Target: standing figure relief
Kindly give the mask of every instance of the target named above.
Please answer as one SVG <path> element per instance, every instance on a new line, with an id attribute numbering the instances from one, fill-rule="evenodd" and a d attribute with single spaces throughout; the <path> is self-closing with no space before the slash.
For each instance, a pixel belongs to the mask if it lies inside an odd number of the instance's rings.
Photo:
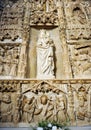
<path id="1" fill-rule="evenodd" d="M 48 78 L 52 78 L 56 77 L 54 75 L 54 54 L 53 49 L 54 45 L 53 41 L 50 37 L 49 33 L 44 30 L 41 30 L 40 33 L 39 38 L 37 44 L 37 78 L 43 78 L 41 79 L 45 78 L 43 79 Z"/>
<path id="2" fill-rule="evenodd" d="M 12 110 L 13 106 L 12 104 L 11 97 L 9 94 L 4 94 L 2 95 L 1 106 L 1 122 L 11 122 L 13 118 L 13 114 Z"/>
<path id="3" fill-rule="evenodd" d="M 24 100 L 23 113 L 23 119 L 21 119 L 25 122 L 31 123 L 29 122 L 33 121 L 34 114 L 35 108 L 35 103 L 36 105 L 35 100 L 36 102 L 35 97 L 31 97 L 33 98 L 25 98 Z"/>

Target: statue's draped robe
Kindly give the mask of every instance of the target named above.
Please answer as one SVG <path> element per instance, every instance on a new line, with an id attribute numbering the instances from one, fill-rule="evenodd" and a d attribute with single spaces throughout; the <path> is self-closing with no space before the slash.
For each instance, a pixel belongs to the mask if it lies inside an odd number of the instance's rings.
<path id="1" fill-rule="evenodd" d="M 42 46 L 37 46 L 37 77 L 40 78 L 53 78 L 54 76 L 54 71 L 53 73 L 54 68 L 53 55 L 53 46 L 49 45 L 48 45 L 44 47 Z"/>

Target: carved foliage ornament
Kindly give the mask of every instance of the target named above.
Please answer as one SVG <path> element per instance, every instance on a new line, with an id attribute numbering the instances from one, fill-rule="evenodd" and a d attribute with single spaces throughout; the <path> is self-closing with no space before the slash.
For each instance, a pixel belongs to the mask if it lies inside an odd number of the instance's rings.
<path id="1" fill-rule="evenodd" d="M 18 82 L 10 81 L 0 81 L 0 92 L 16 92 L 18 87 L 19 87 L 19 86 Z"/>
<path id="2" fill-rule="evenodd" d="M 22 7 L 20 2 L 19 4 L 19 0 L 17 3 L 13 4 L 14 5 L 10 7 L 10 6 L 8 7 L 6 6 L 3 11 L 2 14 L 0 21 L 0 40 L 8 39 L 12 39 L 13 40 L 18 38 L 16 37 L 21 37 L 22 26 L 23 20 L 23 5 Z"/>
<path id="3" fill-rule="evenodd" d="M 50 0 L 42 0 L 38 1 L 34 0 L 36 1 L 31 2 L 31 11 L 30 18 L 30 22 L 31 26 L 33 24 L 50 24 L 48 25 L 53 24 L 57 24 L 57 14 L 56 1 Z"/>
<path id="4" fill-rule="evenodd" d="M 52 92 L 57 94 L 61 93 L 59 92 L 66 93 L 64 92 L 56 87 L 56 86 L 46 81 L 42 81 L 36 84 L 32 85 L 32 87 L 31 87 L 22 93 L 26 93 L 30 91 L 31 92 L 35 93 L 36 94 L 40 92 L 46 93 L 47 92 Z"/>

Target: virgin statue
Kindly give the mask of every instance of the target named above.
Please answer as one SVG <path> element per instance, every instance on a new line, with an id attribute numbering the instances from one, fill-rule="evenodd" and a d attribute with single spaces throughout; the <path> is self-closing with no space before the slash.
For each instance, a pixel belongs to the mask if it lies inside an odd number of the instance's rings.
<path id="1" fill-rule="evenodd" d="M 40 30 L 40 33 L 37 44 L 37 78 L 40 79 L 51 79 L 52 77 L 52 80 L 55 76 L 54 75 L 54 58 L 53 49 L 54 45 L 53 41 L 50 37 L 49 33 L 45 30 Z"/>

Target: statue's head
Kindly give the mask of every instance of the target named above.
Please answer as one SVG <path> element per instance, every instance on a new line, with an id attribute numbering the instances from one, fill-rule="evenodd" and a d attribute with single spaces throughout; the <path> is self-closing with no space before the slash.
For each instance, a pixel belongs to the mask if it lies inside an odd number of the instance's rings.
<path id="1" fill-rule="evenodd" d="M 46 30 L 42 29 L 40 31 L 40 36 L 38 37 L 42 38 L 45 37 L 46 33 Z"/>
<path id="2" fill-rule="evenodd" d="M 40 98 L 41 102 L 41 104 L 46 105 L 48 100 L 48 97 L 47 96 L 43 94 Z"/>
<path id="3" fill-rule="evenodd" d="M 7 103 L 11 102 L 11 98 L 9 94 L 4 94 L 2 98 L 3 101 Z"/>

